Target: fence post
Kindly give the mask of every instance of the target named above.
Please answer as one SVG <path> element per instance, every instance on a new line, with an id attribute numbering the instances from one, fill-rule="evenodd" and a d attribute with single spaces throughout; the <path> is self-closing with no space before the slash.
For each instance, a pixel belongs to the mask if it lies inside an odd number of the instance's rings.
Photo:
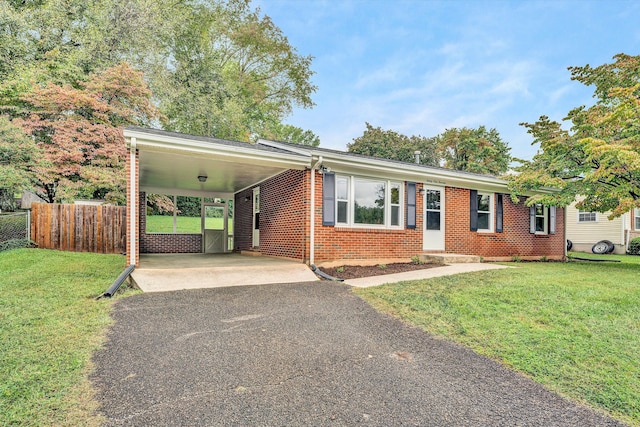
<path id="1" fill-rule="evenodd" d="M 31 209 L 27 210 L 26 221 L 26 236 L 27 240 L 31 240 Z"/>

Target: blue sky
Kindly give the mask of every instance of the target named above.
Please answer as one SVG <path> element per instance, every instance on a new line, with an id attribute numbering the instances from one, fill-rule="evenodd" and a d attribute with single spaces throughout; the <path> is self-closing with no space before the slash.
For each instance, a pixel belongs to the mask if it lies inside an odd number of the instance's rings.
<path id="1" fill-rule="evenodd" d="M 408 135 L 434 136 L 451 127 L 476 127 L 482 125 L 496 129 L 512 148 L 512 156 L 530 159 L 537 150 L 520 122 L 534 122 L 543 114 L 560 121 L 574 107 L 592 103 L 592 89 L 571 80 L 567 66 L 598 65 L 609 62 L 616 53 L 640 54 L 640 2 L 631 0 L 587 1 L 477 1 L 455 0 L 443 1 L 343 0 L 254 0 L 253 5 L 272 18 L 300 54 L 313 56 L 313 81 L 319 88 L 312 98 L 317 105 L 311 110 L 296 109 L 286 122 L 311 131 L 320 137 L 321 147 L 346 150 L 346 144 L 364 133 L 365 122 Z"/>

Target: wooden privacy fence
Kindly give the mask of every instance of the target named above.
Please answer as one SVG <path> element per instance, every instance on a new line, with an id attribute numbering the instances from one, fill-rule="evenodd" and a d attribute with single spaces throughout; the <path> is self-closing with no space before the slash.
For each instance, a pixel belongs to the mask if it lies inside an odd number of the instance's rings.
<path id="1" fill-rule="evenodd" d="M 104 206 L 61 204 L 35 203 L 32 205 L 31 222 L 31 238 L 40 248 L 55 249 L 67 251 L 103 253 L 125 253 L 126 225 L 126 208 L 122 206 Z"/>

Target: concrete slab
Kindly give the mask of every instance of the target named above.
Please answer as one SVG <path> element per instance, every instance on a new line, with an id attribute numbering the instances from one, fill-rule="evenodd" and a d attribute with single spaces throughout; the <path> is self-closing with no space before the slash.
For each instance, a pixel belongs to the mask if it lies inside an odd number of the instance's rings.
<path id="1" fill-rule="evenodd" d="M 192 289 L 271 284 L 278 283 L 295 283 L 317 281 L 317 277 L 305 264 L 290 260 L 262 256 L 258 257 L 235 254 L 147 254 L 140 257 L 140 264 L 131 276 L 136 285 L 144 292 L 159 292 Z"/>
<path id="2" fill-rule="evenodd" d="M 470 263 L 481 263 L 481 256 L 459 254 L 439 253 L 429 254 L 427 253 L 418 255 L 419 259 L 423 262 L 428 263 L 447 264 Z"/>
<path id="3" fill-rule="evenodd" d="M 345 284 L 356 287 L 368 287 L 377 286 L 390 283 L 395 283 L 403 281 L 425 279 L 450 275 L 479 271 L 501 269 L 511 267 L 496 264 L 480 263 L 462 263 L 421 270 L 411 271 L 400 273 L 362 278 L 345 280 Z"/>

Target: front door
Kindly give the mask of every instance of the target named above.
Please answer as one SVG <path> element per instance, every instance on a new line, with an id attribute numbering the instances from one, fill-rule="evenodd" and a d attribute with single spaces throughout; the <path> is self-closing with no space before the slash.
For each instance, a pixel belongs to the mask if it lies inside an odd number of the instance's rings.
<path id="1" fill-rule="evenodd" d="M 253 188 L 253 213 L 252 236 L 252 246 L 256 248 L 259 247 L 260 231 L 260 187 Z"/>
<path id="2" fill-rule="evenodd" d="M 213 203 L 203 205 L 202 221 L 204 253 L 223 253 L 227 251 L 228 225 L 228 217 L 227 204 Z"/>
<path id="3" fill-rule="evenodd" d="M 445 251 L 444 208 L 444 188 L 440 187 L 436 187 L 424 186 L 424 210 L 425 208 L 424 219 L 423 249 L 427 251 Z"/>

